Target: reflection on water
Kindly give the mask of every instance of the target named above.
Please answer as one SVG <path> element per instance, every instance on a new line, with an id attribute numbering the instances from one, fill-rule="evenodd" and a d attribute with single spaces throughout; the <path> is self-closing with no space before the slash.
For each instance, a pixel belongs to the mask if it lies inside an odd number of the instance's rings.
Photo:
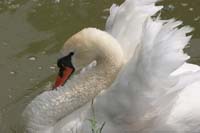
<path id="1" fill-rule="evenodd" d="M 22 131 L 19 121 L 21 117 L 21 113 L 24 107 L 34 96 L 43 91 L 39 88 L 50 88 L 52 81 L 55 77 L 56 69 L 56 60 L 59 55 L 58 53 L 63 44 L 66 39 L 76 32 L 85 27 L 97 27 L 104 30 L 105 21 L 108 14 L 108 9 L 112 3 L 120 3 L 124 0 L 54 0 L 2 0 L 0 3 L 0 70 L 1 75 L 0 78 L 1 83 L 0 94 L 0 132 L 5 133 L 10 133 L 14 132 L 21 133 Z M 200 51 L 200 17 L 199 10 L 200 0 L 195 0 L 191 1 L 185 0 L 169 0 L 164 2 L 165 6 L 162 12 L 162 18 L 169 18 L 174 17 L 178 19 L 183 20 L 185 24 L 195 27 L 193 40 L 191 42 L 191 46 L 185 50 L 192 56 L 191 62 L 198 64 L 200 64 L 200 55 L 198 51 Z"/>

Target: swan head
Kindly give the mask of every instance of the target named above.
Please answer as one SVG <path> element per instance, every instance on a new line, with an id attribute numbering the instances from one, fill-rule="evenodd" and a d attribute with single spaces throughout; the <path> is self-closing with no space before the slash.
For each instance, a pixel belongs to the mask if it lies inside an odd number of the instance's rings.
<path id="1" fill-rule="evenodd" d="M 118 47 L 119 46 L 118 42 L 111 36 L 107 33 L 103 31 L 99 30 L 95 28 L 86 28 L 77 33 L 67 40 L 64 45 L 62 50 L 61 51 L 62 57 L 58 60 L 57 64 L 60 70 L 57 79 L 55 83 L 54 88 L 56 88 L 59 86 L 63 86 L 69 78 L 74 72 L 77 73 L 81 71 L 82 69 L 86 67 L 94 61 L 98 62 L 103 59 L 103 60 L 111 57 L 120 56 L 118 55 L 113 55 L 113 54 L 115 50 L 120 51 L 121 51 L 120 48 L 115 48 Z M 107 45 L 111 46 L 112 45 L 116 45 L 114 49 L 112 46 L 110 50 Z M 121 52 L 117 53 L 121 55 Z"/>

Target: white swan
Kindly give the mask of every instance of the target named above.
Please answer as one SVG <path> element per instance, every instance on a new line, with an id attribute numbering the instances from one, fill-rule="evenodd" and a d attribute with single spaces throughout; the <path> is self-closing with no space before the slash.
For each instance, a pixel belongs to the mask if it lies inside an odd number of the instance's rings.
<path id="1" fill-rule="evenodd" d="M 92 115 L 89 102 L 95 97 L 94 109 L 95 107 L 95 116 L 98 122 L 106 122 L 102 132 L 109 133 L 160 133 L 164 132 L 171 133 L 183 133 L 200 132 L 200 67 L 195 65 L 186 63 L 188 56 L 183 53 L 183 49 L 190 39 L 190 37 L 185 35 L 193 30 L 189 27 L 176 28 L 182 23 L 174 20 L 163 21 L 158 19 L 154 20 L 149 18 L 163 7 L 155 6 L 156 0 L 127 0 L 120 6 L 113 5 L 111 8 L 111 13 L 106 24 L 106 32 L 93 28 L 88 28 L 81 31 L 70 38 L 65 44 L 62 51 L 63 57 L 57 61 L 60 68 L 59 75 L 55 84 L 56 90 L 48 91 L 44 92 L 38 96 L 28 105 L 23 113 L 27 133 L 65 133 L 78 132 L 89 133 L 91 129 L 87 119 L 91 118 Z M 72 73 L 75 73 L 70 80 L 66 81 Z M 96 60 L 96 65 L 89 65 Z M 80 71 L 87 66 L 86 71 Z M 104 92 L 100 94 L 104 90 Z"/>

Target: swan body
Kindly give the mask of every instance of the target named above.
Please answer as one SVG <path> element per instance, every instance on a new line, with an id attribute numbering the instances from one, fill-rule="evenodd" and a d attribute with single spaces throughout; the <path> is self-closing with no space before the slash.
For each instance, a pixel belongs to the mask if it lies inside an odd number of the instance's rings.
<path id="1" fill-rule="evenodd" d="M 106 31 L 102 31 L 95 28 L 86 28 L 71 37 L 64 45 L 62 50 L 63 58 L 73 51 L 74 55 L 70 58 L 75 70 L 75 75 L 63 85 L 54 90 L 44 92 L 38 96 L 28 105 L 23 113 L 27 133 L 63 133 L 80 132 L 87 133 L 92 131 L 88 119 L 93 118 L 93 111 L 95 111 L 95 118 L 99 123 L 106 122 L 102 132 L 109 133 L 153 133 L 157 132 L 178 133 L 183 133 L 200 132 L 200 67 L 185 62 L 190 57 L 183 52 L 183 48 L 187 45 L 191 37 L 185 34 L 192 32 L 192 28 L 186 26 L 179 29 L 181 22 L 173 19 L 167 20 L 161 20 L 158 18 L 154 20 L 151 17 L 163 7 L 155 5 L 156 0 L 126 0 L 121 6 L 113 5 L 110 11 L 111 13 L 106 24 Z M 94 98 L 94 103 L 91 110 L 90 103 Z M 95 61 L 94 65 L 90 65 Z"/>

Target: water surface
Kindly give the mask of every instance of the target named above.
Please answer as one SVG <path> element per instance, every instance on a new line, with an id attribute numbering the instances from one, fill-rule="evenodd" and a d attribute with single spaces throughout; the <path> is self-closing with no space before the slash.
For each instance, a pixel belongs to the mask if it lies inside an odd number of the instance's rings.
<path id="1" fill-rule="evenodd" d="M 124 0 L 28 0 L 1 0 L 0 3 L 0 79 L 1 83 L 0 94 L 0 133 L 21 133 L 22 129 L 19 122 L 20 120 L 22 111 L 27 103 L 35 96 L 42 91 L 40 88 L 46 88 L 43 86 L 51 86 L 56 74 L 56 61 L 59 56 L 59 51 L 66 39 L 78 31 L 85 27 L 96 27 L 102 29 L 104 29 L 105 22 L 108 15 L 108 9 L 112 3 L 120 3 Z M 193 57 L 188 61 L 190 62 L 200 64 L 200 7 L 199 9 L 200 1 L 198 0 L 167 0 L 161 3 L 165 4 L 164 8 L 161 12 L 164 19 L 173 17 L 184 22 L 184 24 L 194 26 L 193 38 L 189 47 L 185 51 Z"/>

